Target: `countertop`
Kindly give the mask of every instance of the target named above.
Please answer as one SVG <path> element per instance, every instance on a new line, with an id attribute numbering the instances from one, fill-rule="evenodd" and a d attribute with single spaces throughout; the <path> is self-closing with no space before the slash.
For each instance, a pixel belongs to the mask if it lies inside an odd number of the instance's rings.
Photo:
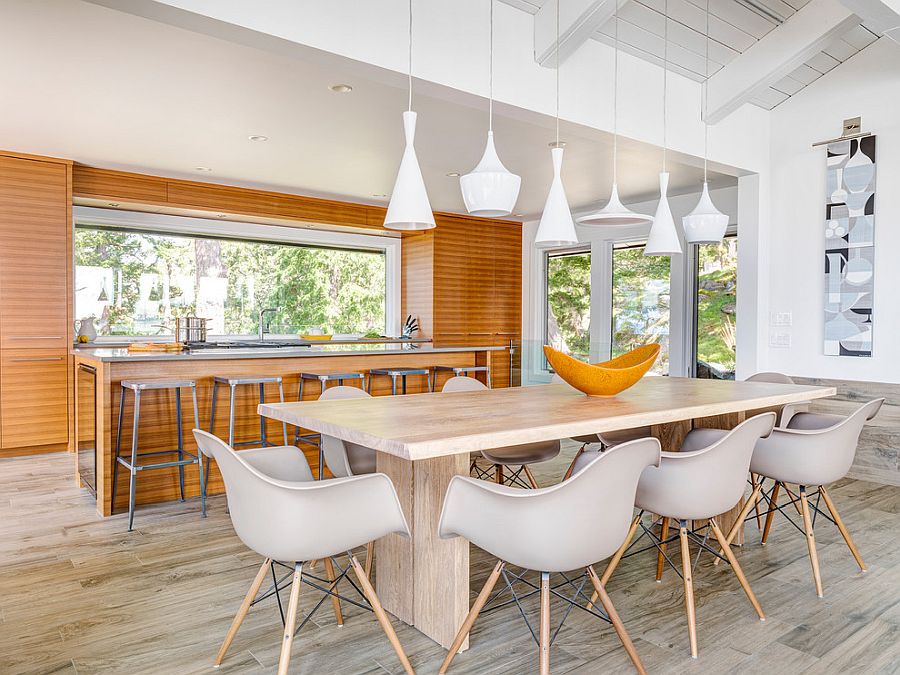
<path id="1" fill-rule="evenodd" d="M 353 356 L 363 354 L 443 353 L 497 351 L 509 349 L 505 346 L 479 346 L 435 347 L 431 344 L 362 343 L 358 344 L 318 344 L 309 347 L 259 348 L 208 349 L 192 352 L 129 352 L 127 348 L 86 346 L 73 347 L 73 354 L 103 362 L 180 361 L 289 358 L 340 356 Z"/>

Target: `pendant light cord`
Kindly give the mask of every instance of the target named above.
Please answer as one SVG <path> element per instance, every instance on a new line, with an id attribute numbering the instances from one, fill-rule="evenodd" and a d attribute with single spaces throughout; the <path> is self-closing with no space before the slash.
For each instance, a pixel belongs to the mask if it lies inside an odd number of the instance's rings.
<path id="1" fill-rule="evenodd" d="M 618 140 L 617 127 L 617 105 L 618 83 L 618 55 L 619 49 L 618 26 L 618 0 L 614 0 L 615 4 L 614 9 L 614 83 L 613 106 L 614 137 L 613 160 L 613 184 L 617 185 L 617 144 Z"/>
<path id="2" fill-rule="evenodd" d="M 708 179 L 708 136 L 709 126 L 707 121 L 708 103 L 708 91 L 709 69 L 710 58 L 709 55 L 709 44 L 710 40 L 709 29 L 709 21 L 710 13 L 709 0 L 706 0 L 706 14 L 705 37 L 706 41 L 705 58 L 705 80 L 703 88 L 702 117 L 704 128 L 704 184 L 706 184 Z"/>
<path id="3" fill-rule="evenodd" d="M 556 58 L 556 147 L 559 147 L 559 80 L 560 58 L 559 54 L 560 36 L 560 8 L 561 0 L 556 0 Z"/>
<path id="4" fill-rule="evenodd" d="M 489 131 L 492 131 L 493 103 L 493 68 L 494 64 L 493 60 L 494 38 L 494 0 L 489 0 L 489 5 L 490 9 L 489 16 L 489 31 L 490 29 L 489 48 L 490 57 L 489 66 Z"/>
<path id="5" fill-rule="evenodd" d="M 668 0 L 664 1 L 664 62 L 663 85 L 663 172 L 666 172 L 667 146 L 667 66 L 668 44 Z"/>
<path id="6" fill-rule="evenodd" d="M 409 0 L 408 7 L 409 11 L 408 34 L 408 110 L 412 112 L 412 86 L 413 82 L 412 77 L 413 40 L 413 4 L 412 0 Z"/>

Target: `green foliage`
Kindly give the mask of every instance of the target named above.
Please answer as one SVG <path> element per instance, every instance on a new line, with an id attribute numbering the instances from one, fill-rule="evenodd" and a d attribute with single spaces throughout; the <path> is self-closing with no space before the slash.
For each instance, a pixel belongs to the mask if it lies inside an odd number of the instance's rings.
<path id="1" fill-rule="evenodd" d="M 548 257 L 548 340 L 551 345 L 577 358 L 587 360 L 589 355 L 590 341 L 590 253 L 574 254 Z"/>
<path id="2" fill-rule="evenodd" d="M 718 245 L 703 245 L 698 248 L 698 323 L 697 352 L 698 360 L 708 363 L 721 365 L 726 372 L 733 372 L 736 361 L 734 337 L 737 271 L 737 240 L 733 237 Z"/>
<path id="3" fill-rule="evenodd" d="M 383 331 L 385 327 L 385 258 L 380 252 L 316 248 L 291 245 L 78 228 L 75 241 L 76 277 L 89 277 L 90 267 L 110 270 L 114 288 L 106 289 L 110 301 L 102 306 L 101 334 L 156 334 L 169 332 L 153 324 L 172 325 L 176 316 L 197 315 L 213 318 L 213 331 L 228 334 L 251 334 L 257 331 L 259 310 L 269 307 L 279 310 L 272 322 L 273 332 L 288 333 L 320 328 L 333 332 Z M 88 306 L 97 294 L 80 295 L 76 293 L 77 302 Z M 83 291 L 87 282 L 76 279 L 76 288 Z M 79 318 L 88 312 L 76 307 Z"/>

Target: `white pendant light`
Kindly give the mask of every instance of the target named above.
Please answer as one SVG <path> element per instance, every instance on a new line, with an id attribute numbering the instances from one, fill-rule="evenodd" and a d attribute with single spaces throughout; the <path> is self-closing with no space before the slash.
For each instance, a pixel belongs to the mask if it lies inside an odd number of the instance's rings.
<path id="1" fill-rule="evenodd" d="M 393 189 L 384 224 L 384 228 L 396 230 L 422 230 L 434 228 L 435 222 L 414 147 L 414 139 L 417 114 L 412 109 L 412 0 L 409 0 L 409 108 L 403 114 L 403 120 L 406 145 Z"/>
<path id="2" fill-rule="evenodd" d="M 552 144 L 551 154 L 554 174 L 536 235 L 535 245 L 541 248 L 574 245 L 578 240 L 561 177 L 564 144 L 559 141 L 559 5 L 561 0 L 556 1 L 556 24 L 557 28 L 556 47 L 556 142 Z"/>
<path id="3" fill-rule="evenodd" d="M 467 210 L 470 214 L 485 217 L 496 217 L 509 215 L 514 210 L 521 184 L 521 178 L 507 170 L 499 159 L 494 145 L 492 125 L 493 99 L 493 6 L 494 0 L 489 0 L 490 8 L 490 22 L 489 128 L 486 145 L 482 158 L 474 170 L 460 178 L 460 186 Z"/>
<path id="4" fill-rule="evenodd" d="M 667 13 L 668 1 L 664 3 L 664 19 L 665 23 L 664 36 L 663 106 L 663 167 L 660 176 L 660 198 L 648 239 L 644 249 L 644 256 L 669 256 L 683 253 L 681 243 L 668 202 L 667 193 L 669 174 L 666 169 L 667 140 L 666 136 L 667 128 L 667 73 L 668 17 Z"/>
<path id="5" fill-rule="evenodd" d="M 577 223 L 585 225 L 613 226 L 642 225 L 652 224 L 653 220 L 650 216 L 632 211 L 622 204 L 619 197 L 617 185 L 617 102 L 618 80 L 618 54 L 619 50 L 618 33 L 618 2 L 616 2 L 614 12 L 614 94 L 613 98 L 614 118 L 613 173 L 613 181 L 610 199 L 602 209 L 578 218 Z"/>
<path id="6" fill-rule="evenodd" d="M 704 145 L 704 180 L 701 196 L 697 205 L 687 216 L 683 217 L 683 225 L 686 239 L 689 244 L 710 244 L 721 243 L 728 225 L 728 216 L 717 209 L 711 199 L 708 189 L 708 131 L 709 127 L 707 121 L 708 83 L 704 86 L 703 105 Z M 709 4 L 707 0 L 706 7 L 706 68 L 708 76 L 709 64 Z"/>

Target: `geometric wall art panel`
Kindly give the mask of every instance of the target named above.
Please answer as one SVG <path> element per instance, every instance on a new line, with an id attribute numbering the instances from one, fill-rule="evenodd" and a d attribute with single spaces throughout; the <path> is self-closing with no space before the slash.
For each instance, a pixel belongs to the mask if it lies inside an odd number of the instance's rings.
<path id="1" fill-rule="evenodd" d="M 862 138 L 839 141 L 827 145 L 826 172 L 824 339 L 825 355 L 872 357 L 874 269 L 875 182 L 876 174 L 875 151 L 875 135 Z"/>

